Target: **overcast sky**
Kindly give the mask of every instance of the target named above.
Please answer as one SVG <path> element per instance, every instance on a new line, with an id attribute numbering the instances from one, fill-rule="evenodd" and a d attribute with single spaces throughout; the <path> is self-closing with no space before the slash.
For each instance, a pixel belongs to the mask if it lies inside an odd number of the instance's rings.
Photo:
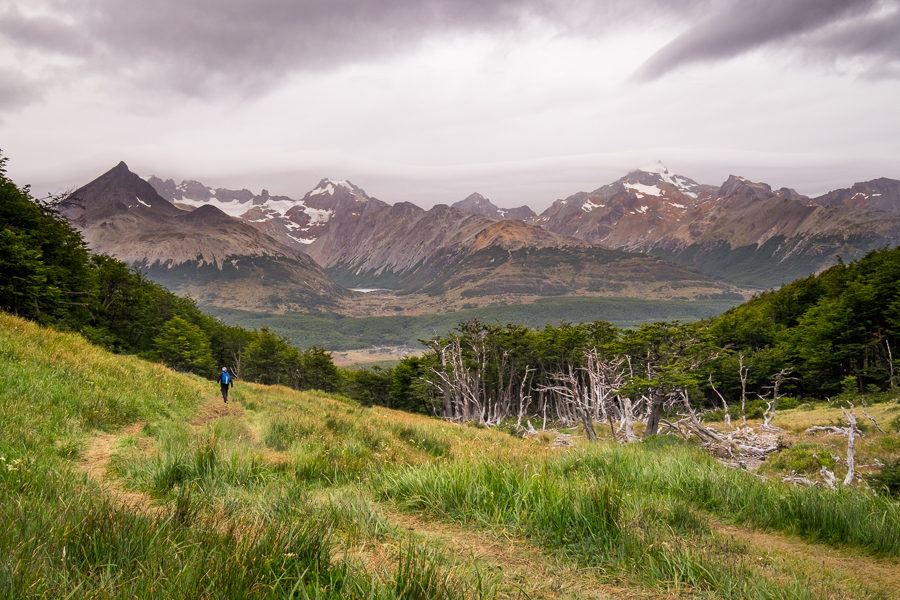
<path id="1" fill-rule="evenodd" d="M 732 173 L 813 195 L 876 177 L 900 178 L 900 0 L 128 0 L 0 0 L 0 148 L 9 159 L 8 173 L 18 184 L 31 184 L 36 195 L 79 187 L 123 160 L 139 175 L 197 179 L 215 187 L 243 187 L 300 197 L 324 177 L 350 180 L 386 202 L 411 201 L 424 206 L 454 202 L 477 190 L 504 207 L 526 203 L 540 211 L 554 199 L 607 184 L 632 169 L 661 160 L 674 172 L 716 185 Z"/>

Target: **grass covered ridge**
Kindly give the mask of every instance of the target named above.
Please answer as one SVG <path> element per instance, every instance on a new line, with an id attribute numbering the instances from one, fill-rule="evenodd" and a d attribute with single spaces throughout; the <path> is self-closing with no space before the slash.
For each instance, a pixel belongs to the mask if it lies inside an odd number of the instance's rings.
<path id="1" fill-rule="evenodd" d="M 896 502 L 855 491 L 789 487 L 724 467 L 691 445 L 662 437 L 625 447 L 601 443 L 554 451 L 551 434 L 524 441 L 497 431 L 456 425 L 376 407 L 364 409 L 342 398 L 237 382 L 230 405 L 222 405 L 214 384 L 129 357 L 110 355 L 74 335 L 58 333 L 0 314 L 0 557 L 0 596 L 22 598 L 113 597 L 384 598 L 888 598 L 900 580 L 900 511 Z M 760 544 L 761 529 L 790 549 Z"/>

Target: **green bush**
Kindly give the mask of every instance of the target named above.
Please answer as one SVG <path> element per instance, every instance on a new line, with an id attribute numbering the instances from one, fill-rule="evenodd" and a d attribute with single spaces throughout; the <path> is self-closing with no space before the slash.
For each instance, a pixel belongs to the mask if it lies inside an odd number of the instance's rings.
<path id="1" fill-rule="evenodd" d="M 836 464 L 830 450 L 816 443 L 798 443 L 791 447 L 769 456 L 764 464 L 764 471 L 771 472 L 794 472 L 808 475 L 817 474 L 823 465 L 832 470 Z"/>
<path id="2" fill-rule="evenodd" d="M 879 473 L 869 476 L 868 481 L 878 492 L 896 497 L 900 497 L 900 457 L 882 467 Z"/>

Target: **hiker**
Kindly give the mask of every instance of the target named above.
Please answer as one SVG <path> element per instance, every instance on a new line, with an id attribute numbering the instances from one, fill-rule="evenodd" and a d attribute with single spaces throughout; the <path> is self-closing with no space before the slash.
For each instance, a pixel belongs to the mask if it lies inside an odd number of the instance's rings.
<path id="1" fill-rule="evenodd" d="M 220 384 L 221 391 L 224 403 L 228 403 L 228 391 L 230 386 L 233 387 L 233 376 L 228 371 L 227 367 L 222 367 L 222 371 L 218 374 L 217 380 Z"/>

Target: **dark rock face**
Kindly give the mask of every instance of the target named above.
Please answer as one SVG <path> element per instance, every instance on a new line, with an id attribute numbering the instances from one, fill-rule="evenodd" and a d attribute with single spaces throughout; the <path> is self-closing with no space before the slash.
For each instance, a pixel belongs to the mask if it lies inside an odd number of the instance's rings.
<path id="1" fill-rule="evenodd" d="M 530 207 L 523 205 L 515 208 L 503 209 L 499 208 L 481 194 L 473 193 L 466 198 L 451 205 L 451 207 L 456 209 L 463 213 L 484 216 L 498 220 L 512 219 L 517 220 L 526 220 L 536 216 Z"/>

